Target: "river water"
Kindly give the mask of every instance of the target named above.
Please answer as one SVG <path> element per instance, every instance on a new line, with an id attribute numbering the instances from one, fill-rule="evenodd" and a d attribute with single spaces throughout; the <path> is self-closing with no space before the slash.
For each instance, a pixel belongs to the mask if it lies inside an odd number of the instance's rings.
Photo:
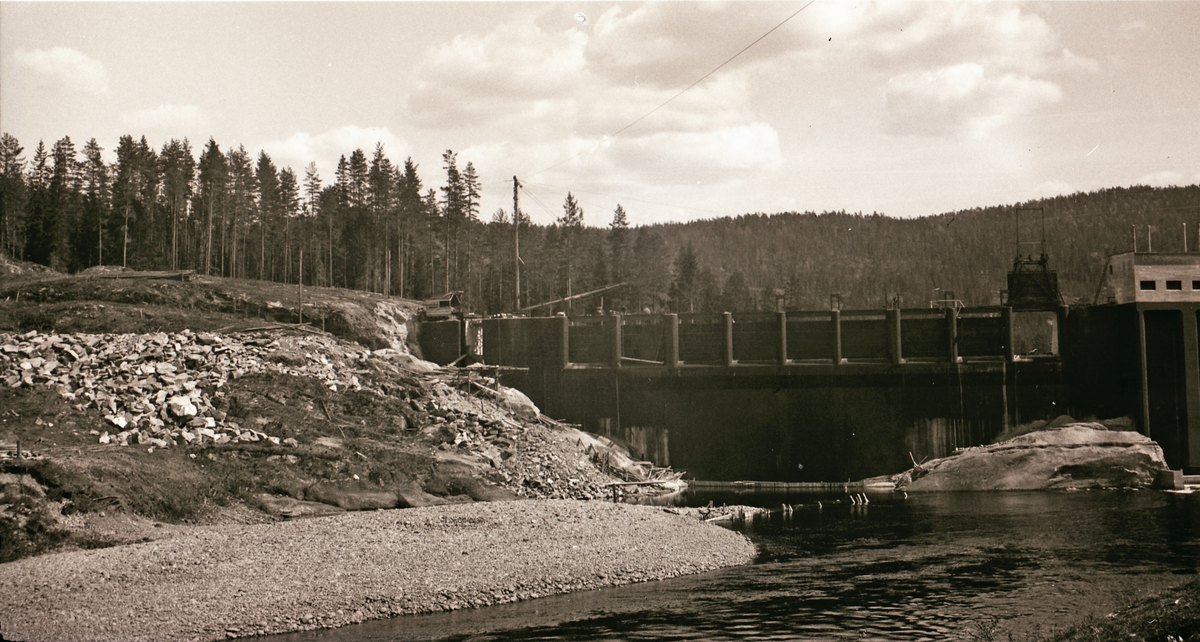
<path id="1" fill-rule="evenodd" d="M 800 503 L 789 517 L 781 512 L 738 526 L 760 549 L 755 564 L 700 575 L 472 610 L 395 618 L 327 631 L 275 636 L 270 640 L 451 640 L 455 641 L 568 640 L 940 640 L 1027 639 L 1091 617 L 1102 617 L 1125 604 L 1187 581 L 1200 569 L 1200 494 L 1147 491 L 1059 492 L 871 494 L 869 505 L 853 505 L 845 495 L 689 494 L 680 501 L 693 505 L 736 503 L 773 507 Z"/>

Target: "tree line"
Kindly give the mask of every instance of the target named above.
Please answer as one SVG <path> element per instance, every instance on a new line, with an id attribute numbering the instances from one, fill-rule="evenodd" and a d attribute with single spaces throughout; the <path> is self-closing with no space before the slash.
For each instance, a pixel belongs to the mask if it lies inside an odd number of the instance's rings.
<path id="1" fill-rule="evenodd" d="M 22 144 L 7 133 L 0 135 L 0 252 L 70 273 L 105 265 L 147 270 L 193 270 L 206 275 L 352 288 L 419 300 L 459 290 L 472 313 L 504 313 L 621 283 L 626 285 L 598 296 L 537 308 L 539 314 L 604 310 L 700 312 L 827 308 L 835 298 L 843 308 L 878 308 L 898 300 L 906 307 L 921 307 L 950 294 L 970 305 L 995 305 L 1015 256 L 1048 254 L 1066 302 L 1091 302 L 1107 255 L 1131 249 L 1137 235 L 1139 251 L 1176 251 L 1200 251 L 1200 186 L 1118 188 L 910 219 L 844 212 L 757 214 L 633 228 L 620 204 L 597 225 L 586 224 L 583 204 L 568 192 L 559 218 L 551 225 L 534 225 L 521 209 L 500 209 L 484 218 L 479 211 L 482 184 L 471 161 L 461 167 L 455 151 L 444 152 L 437 186 L 425 186 L 411 157 L 393 164 L 380 144 L 369 155 L 359 148 L 340 158 L 332 181 L 325 181 L 312 162 L 299 173 L 276 165 L 267 152 L 222 147 L 211 138 L 197 154 L 188 140 L 171 139 L 157 150 L 144 138 L 120 137 L 114 163 L 107 163 L 95 138 L 78 149 L 68 136 L 47 147 L 40 141 L 27 160 Z M 516 299 L 516 244 L 520 247 L 520 300 Z"/>

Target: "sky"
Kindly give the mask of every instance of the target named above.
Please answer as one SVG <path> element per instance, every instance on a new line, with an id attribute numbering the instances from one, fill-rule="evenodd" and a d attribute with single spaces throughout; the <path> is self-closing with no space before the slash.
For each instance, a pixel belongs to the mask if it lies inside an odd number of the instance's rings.
<path id="1" fill-rule="evenodd" d="M 427 189 L 445 183 L 442 152 L 454 150 L 460 169 L 471 161 L 482 183 L 481 219 L 512 208 L 512 178 L 521 180 L 521 209 L 539 224 L 556 220 L 568 191 L 576 195 L 589 225 L 608 225 L 619 203 L 634 225 L 784 211 L 848 211 L 912 217 L 1119 186 L 1200 184 L 1200 2 L 853 2 L 849 1 L 623 2 L 198 2 L 68 3 L 0 1 L 0 130 L 18 138 L 28 159 L 39 141 L 97 139 L 111 161 L 120 135 L 144 136 L 158 150 L 171 138 L 187 138 L 197 156 L 211 137 L 226 151 L 239 145 L 299 174 L 313 161 L 328 184 L 340 157 L 362 148 L 370 157 L 378 143 L 395 164 L 411 156 Z"/>

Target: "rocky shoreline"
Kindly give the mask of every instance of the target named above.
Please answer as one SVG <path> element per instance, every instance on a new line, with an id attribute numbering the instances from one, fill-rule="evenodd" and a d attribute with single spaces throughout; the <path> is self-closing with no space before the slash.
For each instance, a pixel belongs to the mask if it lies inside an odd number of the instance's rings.
<path id="1" fill-rule="evenodd" d="M 12 640 L 208 640 L 334 627 L 376 618 L 483 606 L 702 572 L 752 561 L 756 550 L 744 535 L 657 508 L 595 501 L 548 500 L 481 503 L 355 513 L 269 524 L 196 527 L 168 539 L 105 549 L 45 555 L 0 565 L 0 633 Z"/>

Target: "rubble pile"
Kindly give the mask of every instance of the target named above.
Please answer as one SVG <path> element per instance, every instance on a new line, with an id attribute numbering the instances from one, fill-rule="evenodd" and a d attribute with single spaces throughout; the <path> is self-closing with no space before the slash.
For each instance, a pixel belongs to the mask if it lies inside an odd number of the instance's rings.
<path id="1" fill-rule="evenodd" d="M 352 365 L 341 359 L 331 361 L 327 354 L 347 357 L 348 362 L 369 357 L 371 351 L 349 352 L 339 350 L 335 339 L 324 336 L 276 336 L 266 333 L 219 335 L 186 331 L 176 333 L 130 334 L 46 334 L 33 331 L 18 335 L 0 334 L 0 381 L 11 387 L 42 385 L 52 387 L 82 411 L 93 407 L 104 413 L 114 430 L 97 435 L 99 444 L 142 445 L 157 448 L 209 442 L 218 444 L 267 440 L 277 444 L 281 440 L 227 418 L 229 404 L 221 388 L 229 380 L 253 373 L 274 372 L 318 378 L 332 390 L 362 387 Z"/>
<path id="2" fill-rule="evenodd" d="M 441 368 L 395 349 L 370 350 L 325 334 L 297 334 L 276 328 L 224 335 L 191 332 L 136 334 L 0 333 L 0 383 L 12 387 L 50 386 L 81 411 L 102 412 L 111 429 L 91 431 L 100 444 L 141 447 L 150 451 L 184 445 L 217 445 L 264 441 L 283 446 L 300 446 L 296 440 L 263 433 L 264 423 L 255 422 L 255 428 L 240 425 L 230 411 L 238 397 L 225 383 L 250 374 L 269 373 L 317 379 L 331 391 L 363 391 L 405 400 L 407 407 L 389 418 L 406 444 L 422 444 L 437 461 L 470 466 L 482 479 L 525 497 L 543 499 L 602 499 L 614 497 L 613 483 L 657 480 L 665 471 L 630 458 L 627 452 L 608 441 L 545 417 L 523 393 L 500 385 L 496 377 L 468 368 Z M 621 490 L 621 494 L 643 492 L 637 485 Z M 665 470 L 676 480 L 680 474 Z"/>
<path id="3" fill-rule="evenodd" d="M 519 391 L 499 386 L 493 378 L 462 370 L 437 372 L 430 388 L 430 400 L 424 403 L 414 400 L 420 410 L 426 411 L 430 422 L 420 432 L 441 451 L 490 463 L 491 481 L 526 497 L 542 499 L 603 499 L 611 494 L 607 486 L 615 479 L 601 469 L 610 462 L 622 462 L 623 466 L 611 466 L 612 472 L 624 472 L 616 478 L 645 479 L 645 471 L 633 466 L 627 454 L 573 427 L 547 418 Z M 513 418 L 532 419 L 519 422 Z"/>
<path id="4" fill-rule="evenodd" d="M 588 452 L 580 442 L 574 450 L 562 447 L 562 442 L 570 438 L 558 431 L 527 431 L 517 443 L 523 448 L 524 456 L 507 460 L 499 472 L 506 486 L 515 487 L 517 493 L 530 497 L 546 499 L 604 499 L 610 492 L 604 487 L 613 480 L 597 468 Z"/>

